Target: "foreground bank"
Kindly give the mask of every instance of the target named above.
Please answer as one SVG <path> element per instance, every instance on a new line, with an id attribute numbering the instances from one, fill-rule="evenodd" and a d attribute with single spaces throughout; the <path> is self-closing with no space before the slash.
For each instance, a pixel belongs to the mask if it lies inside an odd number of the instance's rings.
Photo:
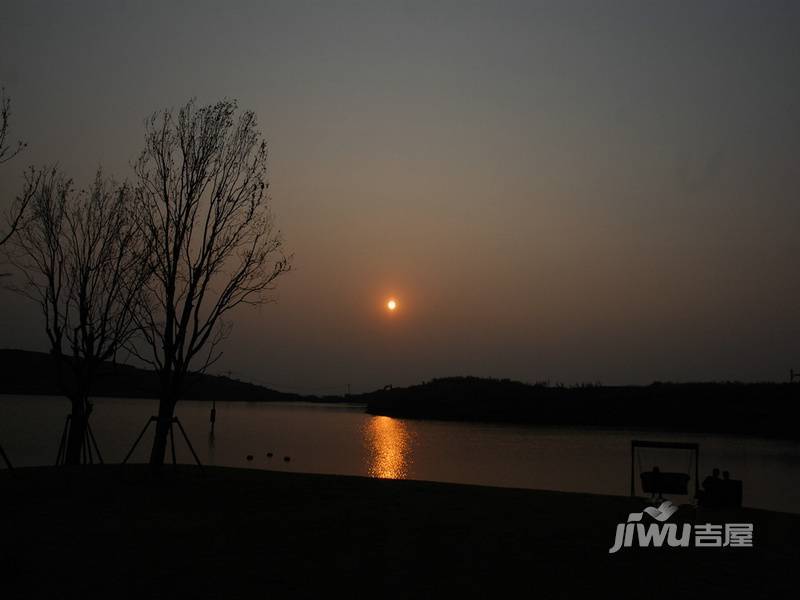
<path id="1" fill-rule="evenodd" d="M 328 597 L 339 587 L 357 596 L 510 595 L 569 597 L 607 592 L 616 597 L 788 597 L 799 558 L 800 516 L 749 509 L 698 514 L 684 506 L 671 522 L 754 523 L 753 548 L 627 548 L 609 555 L 617 524 L 644 507 L 642 501 L 617 497 L 430 483 L 215 468 L 208 468 L 204 477 L 194 468 L 167 469 L 159 481 L 152 480 L 145 466 L 87 468 L 69 471 L 40 468 L 0 472 L 3 588 L 25 591 L 9 597 L 121 597 L 264 598 L 279 595 Z"/>

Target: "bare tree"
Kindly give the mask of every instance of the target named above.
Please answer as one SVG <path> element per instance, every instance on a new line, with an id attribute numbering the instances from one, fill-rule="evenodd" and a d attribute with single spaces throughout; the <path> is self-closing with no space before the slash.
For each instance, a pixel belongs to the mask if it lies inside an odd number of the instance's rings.
<path id="1" fill-rule="evenodd" d="M 30 207 L 12 239 L 11 263 L 17 268 L 20 283 L 10 287 L 38 304 L 42 313 L 60 386 L 72 405 L 70 432 L 66 447 L 65 463 L 79 464 L 86 437 L 90 405 L 88 399 L 99 368 L 104 361 L 112 360 L 136 332 L 134 310 L 138 303 L 142 285 L 148 276 L 146 240 L 133 217 L 133 198 L 130 187 L 109 181 L 99 170 L 89 190 L 76 192 L 71 182 L 55 169 L 28 173 L 25 195 L 30 196 Z"/>
<path id="2" fill-rule="evenodd" d="M 136 354 L 155 368 L 160 382 L 159 412 L 150 462 L 156 468 L 163 464 L 168 434 L 176 405 L 184 390 L 188 374 L 202 372 L 220 356 L 218 345 L 231 330 L 226 315 L 239 305 L 265 303 L 276 279 L 290 268 L 289 258 L 284 254 L 282 238 L 275 229 L 267 194 L 267 147 L 257 127 L 255 114 L 249 110 L 237 114 L 237 102 L 224 100 L 208 106 L 198 106 L 191 100 L 176 113 L 169 109 L 152 115 L 146 123 L 145 147 L 136 165 L 138 212 L 150 240 L 152 277 L 146 286 L 146 299 L 138 315 L 146 350 Z"/>
<path id="3" fill-rule="evenodd" d="M 7 141 L 11 111 L 11 105 L 10 100 L 5 94 L 5 89 L 0 87 L 0 164 L 7 162 L 22 151 L 26 145 L 24 142 L 18 140 L 16 144 L 7 145 Z"/>
<path id="4" fill-rule="evenodd" d="M 11 105 L 10 100 L 5 94 L 5 90 L 0 87 L 0 165 L 12 159 L 24 149 L 26 145 L 24 142 L 18 140 L 16 144 L 8 144 L 7 141 L 11 111 Z M 7 221 L 8 229 L 4 234 L 0 234 L 0 246 L 3 246 L 11 237 L 18 226 L 27 205 L 30 199 L 30 195 L 26 194 L 17 198 L 13 205 L 12 211 L 5 215 L 5 220 Z"/>

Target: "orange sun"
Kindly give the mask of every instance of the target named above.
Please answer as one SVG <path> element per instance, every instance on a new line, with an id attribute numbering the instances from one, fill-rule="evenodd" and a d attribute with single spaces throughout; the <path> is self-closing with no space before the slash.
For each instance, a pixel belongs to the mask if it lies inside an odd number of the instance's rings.
<path id="1" fill-rule="evenodd" d="M 388 310 L 392 312 L 396 310 L 398 307 L 398 303 L 393 297 L 386 302 L 386 306 Z"/>

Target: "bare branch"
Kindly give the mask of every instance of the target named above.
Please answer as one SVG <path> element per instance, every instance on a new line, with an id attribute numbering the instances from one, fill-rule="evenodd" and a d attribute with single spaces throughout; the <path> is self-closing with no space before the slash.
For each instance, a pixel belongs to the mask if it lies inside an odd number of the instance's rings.
<path id="1" fill-rule="evenodd" d="M 137 210 L 141 230 L 147 233 L 152 277 L 148 280 L 136 318 L 142 331 L 141 341 L 152 353 L 149 362 L 157 367 L 162 387 L 160 416 L 171 416 L 188 373 L 201 373 L 220 357 L 218 347 L 231 330 L 222 317 L 240 304 L 265 302 L 275 280 L 290 269 L 290 258 L 284 254 L 281 233 L 275 230 L 267 193 L 267 146 L 258 129 L 253 111 L 239 112 L 236 102 L 226 100 L 200 107 L 193 99 L 176 112 L 171 109 L 155 113 L 146 122 L 145 146 L 135 166 Z M 156 464 L 163 460 L 166 427 L 157 430 L 151 461 Z"/>
<path id="2" fill-rule="evenodd" d="M 54 168 L 28 172 L 23 197 L 29 198 L 30 206 L 12 238 L 10 260 L 17 272 L 20 283 L 9 287 L 37 303 L 42 312 L 53 356 L 71 367 L 73 373 L 65 393 L 72 398 L 86 398 L 96 371 L 102 362 L 113 359 L 138 331 L 136 313 L 149 273 L 147 240 L 134 218 L 131 187 L 108 180 L 100 170 L 88 190 L 76 192 L 71 181 Z"/>
<path id="3" fill-rule="evenodd" d="M 8 135 L 11 107 L 10 99 L 6 97 L 4 88 L 0 88 L 0 165 L 12 159 L 26 147 L 25 142 L 19 141 L 15 144 L 7 144 L 6 140 Z M 11 211 L 5 215 L 7 230 L 4 234 L 0 232 L 0 248 L 7 243 L 18 227 L 30 200 L 30 195 L 24 194 L 13 203 Z"/>
<path id="4" fill-rule="evenodd" d="M 7 144 L 7 140 L 11 111 L 11 104 L 10 99 L 5 94 L 5 89 L 0 87 L 0 164 L 4 163 L 12 159 L 26 147 L 25 143 L 17 140 L 16 144 Z"/>

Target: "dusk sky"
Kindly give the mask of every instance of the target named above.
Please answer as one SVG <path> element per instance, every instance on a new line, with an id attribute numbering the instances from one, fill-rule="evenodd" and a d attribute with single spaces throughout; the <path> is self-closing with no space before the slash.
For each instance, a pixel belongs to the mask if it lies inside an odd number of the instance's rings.
<path id="1" fill-rule="evenodd" d="M 7 3 L 0 13 L 0 80 L 12 102 L 11 138 L 28 142 L 26 152 L 0 168 L 2 209 L 21 188 L 24 167 L 56 162 L 82 186 L 99 165 L 119 179 L 132 177 L 131 164 L 143 147 L 145 116 L 195 97 L 203 104 L 227 97 L 256 112 L 270 147 L 270 187 L 274 211 L 294 259 L 292 272 L 280 279 L 273 304 L 238 310 L 222 361 L 212 368 L 288 391 L 342 393 L 349 382 L 354 392 L 454 375 L 507 377 L 527 381 L 646 383 L 656 380 L 786 380 L 790 368 L 800 369 L 800 2 L 360 2 L 29 2 Z M 27 301 L 0 290 L 0 347 L 47 350 L 40 314 Z M 399 300 L 394 315 L 384 308 L 389 296 Z"/>

